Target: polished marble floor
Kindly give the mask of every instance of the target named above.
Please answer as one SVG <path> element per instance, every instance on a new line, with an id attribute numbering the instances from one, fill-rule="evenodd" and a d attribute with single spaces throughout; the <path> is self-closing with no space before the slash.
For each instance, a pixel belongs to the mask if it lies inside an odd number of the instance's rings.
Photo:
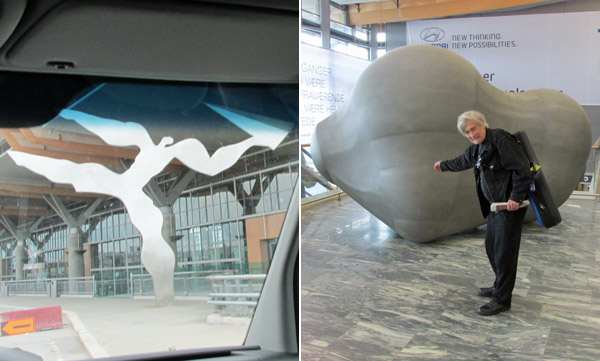
<path id="1" fill-rule="evenodd" d="M 517 279 L 510 312 L 484 318 L 476 313 L 477 307 L 488 300 L 476 295 L 477 287 L 492 285 L 493 277 L 483 246 L 485 227 L 425 244 L 417 244 L 402 239 L 348 197 L 302 211 L 301 252 L 301 360 L 600 360 L 600 202 L 588 200 L 569 200 L 560 207 L 563 222 L 552 229 L 543 229 L 534 221 L 524 226 Z"/>

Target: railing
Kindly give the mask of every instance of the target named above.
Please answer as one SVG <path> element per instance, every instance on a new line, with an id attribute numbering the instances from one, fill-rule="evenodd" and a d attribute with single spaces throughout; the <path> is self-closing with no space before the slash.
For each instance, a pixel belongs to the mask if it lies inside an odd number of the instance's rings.
<path id="1" fill-rule="evenodd" d="M 345 34 L 358 40 L 362 40 L 364 42 L 368 42 L 370 35 L 370 30 L 363 30 L 357 29 L 347 25 L 341 23 L 334 20 L 330 20 L 330 28 L 340 33 Z"/>
<path id="2" fill-rule="evenodd" d="M 94 296 L 97 297 L 127 296 L 131 295 L 130 294 L 130 281 L 126 279 L 111 279 L 107 280 L 99 280 L 95 282 L 96 286 Z"/>
<path id="3" fill-rule="evenodd" d="M 252 274 L 248 275 L 214 276 L 206 277 L 211 281 L 212 291 L 208 303 L 213 304 L 215 313 L 239 316 L 251 316 L 253 313 L 260 295 L 266 275 L 264 274 Z"/>
<path id="4" fill-rule="evenodd" d="M 316 24 L 320 24 L 320 15 L 312 13 L 312 12 L 302 9 L 302 19 L 313 23 Z"/>
<path id="5" fill-rule="evenodd" d="M 302 210 L 323 202 L 331 200 L 335 198 L 340 199 L 344 192 L 326 179 L 319 173 L 313 162 L 309 144 L 302 144 L 301 161 L 301 174 L 302 178 L 301 187 L 301 195 L 302 199 L 301 204 Z"/>
<path id="6" fill-rule="evenodd" d="M 106 280 L 96 281 L 93 277 L 44 279 L 34 280 L 9 280 L 0 282 L 0 296 L 19 295 L 41 295 L 50 297 L 69 296 L 79 296 L 100 297 L 124 295 L 137 296 L 154 296 L 154 290 L 151 276 L 147 274 L 131 275 L 130 280 Z M 230 270 L 222 270 L 218 271 L 204 271 L 176 273 L 173 280 L 175 295 L 186 296 L 200 296 L 209 297 L 211 290 L 211 282 L 207 277 L 217 274 L 222 275 L 229 275 L 234 272 Z"/>
<path id="7" fill-rule="evenodd" d="M 595 199 L 598 199 L 598 194 L 600 191 L 600 136 L 596 141 L 592 147 L 594 153 L 595 163 L 595 170 L 594 175 L 592 180 L 592 193 L 595 194 Z"/>
<path id="8" fill-rule="evenodd" d="M 571 197 L 576 198 L 591 198 L 596 200 L 600 198 L 600 152 L 600 136 L 593 145 L 592 147 L 590 160 L 594 167 L 592 173 L 586 173 L 585 177 L 587 178 L 585 182 L 578 185 L 578 187 L 573 193 Z"/>
<path id="9" fill-rule="evenodd" d="M 0 284 L 0 293 L 2 296 L 17 295 L 45 295 L 50 296 L 52 280 L 45 279 L 43 280 L 31 280 L 9 281 L 2 281 Z"/>
<path id="10" fill-rule="evenodd" d="M 226 270 L 222 270 L 218 271 L 210 271 L 180 272 L 174 274 L 174 294 L 180 296 L 203 296 L 208 297 L 211 289 L 211 283 L 207 278 L 212 275 L 216 274 L 225 275 L 231 274 L 234 271 Z M 154 296 L 154 291 L 153 284 L 151 276 L 148 274 L 138 274 L 130 276 L 130 294 L 132 298 L 136 296 Z"/>
<path id="11" fill-rule="evenodd" d="M 4 296 L 15 295 L 42 295 L 50 297 L 67 296 L 93 296 L 96 288 L 95 282 L 92 277 L 82 277 L 80 278 L 62 278 L 34 280 L 4 281 L 0 282 L 0 295 Z"/>
<path id="12" fill-rule="evenodd" d="M 57 296 L 64 296 L 68 295 L 73 296 L 94 296 L 96 289 L 96 283 L 93 277 L 79 277 L 77 278 L 67 278 L 53 279 L 56 283 L 56 288 Z"/>

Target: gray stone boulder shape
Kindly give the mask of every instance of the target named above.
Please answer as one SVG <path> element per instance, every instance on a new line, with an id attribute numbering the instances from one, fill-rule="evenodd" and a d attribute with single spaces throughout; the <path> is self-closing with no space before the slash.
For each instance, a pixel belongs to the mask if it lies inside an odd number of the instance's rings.
<path id="1" fill-rule="evenodd" d="M 539 89 L 518 93 L 504 92 L 486 81 L 471 63 L 456 53 L 435 46 L 420 45 L 398 48 L 370 64 L 359 78 L 347 103 L 333 114 L 318 124 L 312 138 L 311 149 L 316 167 L 325 178 L 334 183 L 375 216 L 397 232 L 402 238 L 421 243 L 472 229 L 485 223 L 480 210 L 472 171 L 438 173 L 433 168 L 434 161 L 454 158 L 463 153 L 471 143 L 456 130 L 457 115 L 474 108 L 485 115 L 491 128 L 502 128 L 512 133 L 522 130 L 527 132 L 543 170 L 557 206 L 565 202 L 577 185 L 583 173 L 591 147 L 591 126 L 586 114 L 579 104 L 567 95 L 556 90 Z"/>

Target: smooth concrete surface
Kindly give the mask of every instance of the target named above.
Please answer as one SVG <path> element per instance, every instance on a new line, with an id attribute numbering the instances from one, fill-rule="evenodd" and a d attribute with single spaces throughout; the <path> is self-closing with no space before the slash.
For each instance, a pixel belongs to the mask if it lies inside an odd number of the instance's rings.
<path id="1" fill-rule="evenodd" d="M 69 231 L 67 240 L 68 248 L 68 260 L 69 274 L 72 278 L 81 277 L 85 277 L 84 255 L 83 242 L 83 232 L 79 226 L 75 226 L 73 227 L 69 227 Z"/>
<path id="2" fill-rule="evenodd" d="M 535 222 L 524 224 L 517 278 L 510 311 L 489 317 L 479 316 L 475 310 L 489 299 L 477 296 L 477 288 L 491 285 L 494 277 L 484 250 L 485 227 L 425 244 L 406 241 L 349 197 L 302 211 L 301 258 L 301 304 L 302 308 L 301 331 L 302 361 L 369 360 L 500 360 L 537 361 L 600 360 L 600 202 L 588 200 L 569 200 L 560 207 L 564 222 L 551 229 L 543 229 Z"/>
<path id="3" fill-rule="evenodd" d="M 24 245 L 25 241 L 21 239 L 17 239 L 17 243 L 15 251 L 15 279 L 20 280 L 24 279 L 24 272 L 23 267 L 27 258 L 27 254 L 26 249 Z"/>
<path id="4" fill-rule="evenodd" d="M 248 324 L 223 324 L 207 323 L 208 317 L 213 314 L 213 306 L 201 299 L 181 299 L 177 297 L 171 305 L 159 307 L 154 299 L 59 297 L 59 298 L 12 296 L 0 298 L 0 313 L 19 309 L 52 306 L 61 306 L 63 311 L 63 328 L 18 335 L 0 337 L 0 347 L 17 347 L 42 356 L 45 361 L 78 360 L 121 355 L 222 346 L 242 345 L 246 336 Z"/>
<path id="5" fill-rule="evenodd" d="M 433 164 L 438 160 L 452 159 L 462 154 L 471 143 L 456 130 L 457 117 L 466 110 L 474 109 L 484 113 L 491 128 L 501 128 L 510 132 L 526 131 L 540 163 L 556 204 L 562 204 L 575 188 L 584 172 L 591 145 L 591 126 L 586 114 L 579 104 L 567 95 L 556 90 L 540 89 L 519 93 L 505 92 L 488 83 L 470 62 L 454 52 L 429 45 L 403 47 L 392 51 L 370 64 L 359 77 L 350 97 L 343 107 L 317 125 L 311 143 L 311 154 L 319 172 L 404 238 L 416 242 L 424 242 L 470 229 L 484 223 L 477 199 L 473 171 L 440 174 L 433 170 Z"/>

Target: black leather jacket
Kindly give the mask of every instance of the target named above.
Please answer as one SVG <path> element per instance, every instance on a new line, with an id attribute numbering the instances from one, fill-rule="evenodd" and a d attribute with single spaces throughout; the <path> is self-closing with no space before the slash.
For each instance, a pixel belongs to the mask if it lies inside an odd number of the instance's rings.
<path id="1" fill-rule="evenodd" d="M 487 129 L 485 141 L 481 144 L 483 148 L 480 162 L 481 172 L 475 167 L 479 156 L 478 145 L 473 144 L 460 156 L 454 159 L 441 162 L 440 166 L 442 171 L 461 171 L 473 167 L 477 186 L 477 192 L 483 216 L 487 217 L 490 211 L 490 202 L 483 193 L 482 186 L 489 190 L 488 194 L 492 202 L 507 202 L 509 199 L 520 203 L 525 199 L 532 180 L 529 161 L 514 137 L 509 133 L 501 129 Z"/>

